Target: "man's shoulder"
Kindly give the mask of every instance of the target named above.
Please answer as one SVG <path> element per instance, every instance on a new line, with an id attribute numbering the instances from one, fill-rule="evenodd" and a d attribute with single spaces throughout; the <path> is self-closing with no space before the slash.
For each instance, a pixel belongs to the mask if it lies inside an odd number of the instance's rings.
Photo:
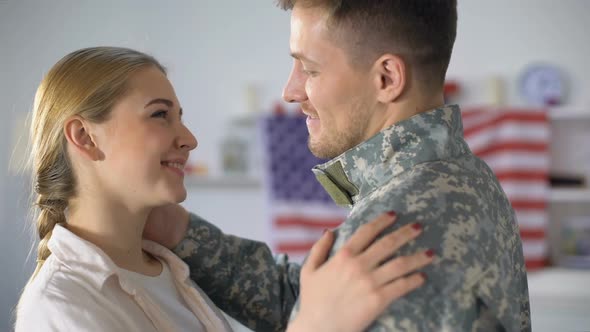
<path id="1" fill-rule="evenodd" d="M 438 161 L 421 163 L 376 190 L 354 207 L 348 222 L 350 226 L 343 228 L 343 233 L 352 234 L 357 227 L 382 212 L 393 210 L 398 213 L 398 219 L 391 230 L 417 221 L 423 224 L 423 233 L 414 241 L 400 250 L 399 255 L 408 255 L 421 250 L 434 249 L 437 258 L 434 264 L 425 269 L 428 279 L 427 285 L 392 305 L 390 312 L 395 314 L 381 316 L 380 326 L 400 330 L 425 329 L 440 329 L 446 320 L 451 326 L 466 321 L 464 315 L 476 317 L 482 308 L 488 310 L 505 326 L 513 327 L 521 312 L 528 307 L 528 299 L 522 247 L 514 213 L 496 178 L 475 158 L 469 156 L 462 160 Z M 407 318 L 401 320 L 400 312 Z"/>
<path id="2" fill-rule="evenodd" d="M 446 266 L 440 266 L 447 278 L 455 271 L 460 273 L 464 276 L 457 279 L 457 283 L 474 282 L 484 277 L 488 267 L 493 267 L 500 273 L 512 273 L 514 267 L 524 263 L 522 256 L 522 247 L 514 212 L 501 188 L 495 188 L 497 181 L 493 178 L 472 171 L 467 167 L 452 162 L 438 161 L 417 165 L 412 171 L 376 190 L 368 197 L 354 207 L 348 220 L 341 228 L 343 234 L 350 235 L 361 225 L 380 213 L 393 210 L 399 215 L 392 231 L 410 223 L 419 222 L 423 225 L 423 232 L 410 247 L 402 248 L 403 254 L 408 254 L 417 249 L 434 249 Z"/>
<path id="3" fill-rule="evenodd" d="M 453 210 L 459 208 L 467 209 L 474 213 L 487 208 L 500 209 L 510 215 L 511 209 L 509 202 L 496 178 L 484 169 L 479 170 L 470 163 L 462 161 L 448 161 L 440 160 L 416 165 L 409 170 L 393 178 L 381 187 L 377 188 L 366 197 L 359 201 L 354 209 L 358 212 L 363 212 L 367 210 L 377 210 L 382 207 L 387 211 L 393 209 L 399 212 L 411 213 L 416 212 Z"/>

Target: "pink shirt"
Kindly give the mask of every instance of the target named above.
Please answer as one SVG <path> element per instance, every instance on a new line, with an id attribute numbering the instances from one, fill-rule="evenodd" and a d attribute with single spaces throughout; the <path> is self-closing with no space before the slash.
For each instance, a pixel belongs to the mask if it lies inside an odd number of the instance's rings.
<path id="1" fill-rule="evenodd" d="M 176 331 L 175 325 L 160 307 L 154 303 L 142 288 L 133 283 L 128 274 L 122 272 L 103 251 L 93 244 L 80 238 L 62 226 L 57 224 L 48 243 L 51 254 L 34 280 L 24 290 L 17 312 L 16 331 L 141 331 Z M 197 317 L 205 331 L 232 331 L 223 314 L 197 286 L 190 280 L 188 266 L 167 248 L 153 242 L 145 240 L 142 245 L 144 249 L 168 265 L 179 293 L 184 301 L 184 305 Z M 201 330 L 196 326 L 195 331 Z"/>

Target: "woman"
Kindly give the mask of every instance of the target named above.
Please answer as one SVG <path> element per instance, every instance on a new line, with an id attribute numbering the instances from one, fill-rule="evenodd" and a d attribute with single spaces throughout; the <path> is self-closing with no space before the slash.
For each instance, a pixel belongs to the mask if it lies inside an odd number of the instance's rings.
<path id="1" fill-rule="evenodd" d="M 101 47 L 79 50 L 64 57 L 47 74 L 37 91 L 31 131 L 34 187 L 38 212 L 37 227 L 40 238 L 37 267 L 21 298 L 17 312 L 16 331 L 99 331 L 230 331 L 237 323 L 221 312 L 189 279 L 187 266 L 169 250 L 153 242 L 141 240 L 147 218 L 153 208 L 183 201 L 186 197 L 183 168 L 198 142 L 182 122 L 182 110 L 164 69 L 153 57 L 125 48 Z M 393 217 L 385 215 L 378 218 L 366 231 L 351 239 L 349 249 L 324 264 L 331 240 L 330 232 L 315 245 L 302 273 L 302 312 L 289 327 L 288 331 L 330 330 L 331 324 L 322 320 L 323 312 L 340 313 L 350 331 L 362 330 L 394 299 L 421 285 L 424 281 L 420 274 L 414 274 L 395 284 L 389 281 L 377 283 L 366 282 L 391 271 L 395 260 L 382 266 L 381 262 L 393 253 L 386 244 L 390 236 L 370 245 L 380 231 L 392 223 Z M 413 268 L 401 269 L 396 266 L 396 273 L 404 275 L 432 261 L 422 254 Z M 419 231 L 406 227 L 401 234 L 406 242 L 418 235 Z M 339 310 L 337 299 L 354 299 L 353 306 L 348 302 Z M 353 282 L 342 277 L 343 266 L 352 272 L 345 275 L 354 277 Z M 325 287 L 339 283 L 348 285 L 344 294 L 339 287 Z"/>

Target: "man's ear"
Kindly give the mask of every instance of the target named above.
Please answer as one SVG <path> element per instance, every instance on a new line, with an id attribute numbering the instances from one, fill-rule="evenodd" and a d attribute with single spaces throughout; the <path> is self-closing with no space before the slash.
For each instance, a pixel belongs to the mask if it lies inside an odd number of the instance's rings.
<path id="1" fill-rule="evenodd" d="M 407 81 L 407 67 L 403 59 L 396 55 L 388 54 L 384 54 L 375 62 L 373 67 L 374 77 L 374 82 L 376 86 L 377 96 L 377 100 L 382 103 L 388 104 L 398 99 L 405 90 Z"/>
<path id="2" fill-rule="evenodd" d="M 67 140 L 73 149 L 85 157 L 93 161 L 101 160 L 102 156 L 102 153 L 99 149 L 91 133 L 91 125 L 85 120 L 78 116 L 74 116 L 69 118 L 64 125 L 64 133 Z"/>

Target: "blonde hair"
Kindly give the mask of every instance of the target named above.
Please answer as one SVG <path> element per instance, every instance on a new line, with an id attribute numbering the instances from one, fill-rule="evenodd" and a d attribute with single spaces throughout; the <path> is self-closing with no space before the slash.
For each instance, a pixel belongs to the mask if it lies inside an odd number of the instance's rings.
<path id="1" fill-rule="evenodd" d="M 48 243 L 55 225 L 66 222 L 65 212 L 69 201 L 76 196 L 76 181 L 67 153 L 63 124 L 67 119 L 75 115 L 92 122 L 99 123 L 107 120 L 113 107 L 127 91 L 129 78 L 140 69 L 152 66 L 166 73 L 165 68 L 153 57 L 131 49 L 114 47 L 95 47 L 78 50 L 67 55 L 54 65 L 43 79 L 36 93 L 30 134 L 32 146 L 31 163 L 33 175 L 33 186 L 37 218 L 36 227 L 40 239 L 37 252 L 37 266 L 31 278 L 33 280 L 50 254 Z"/>

